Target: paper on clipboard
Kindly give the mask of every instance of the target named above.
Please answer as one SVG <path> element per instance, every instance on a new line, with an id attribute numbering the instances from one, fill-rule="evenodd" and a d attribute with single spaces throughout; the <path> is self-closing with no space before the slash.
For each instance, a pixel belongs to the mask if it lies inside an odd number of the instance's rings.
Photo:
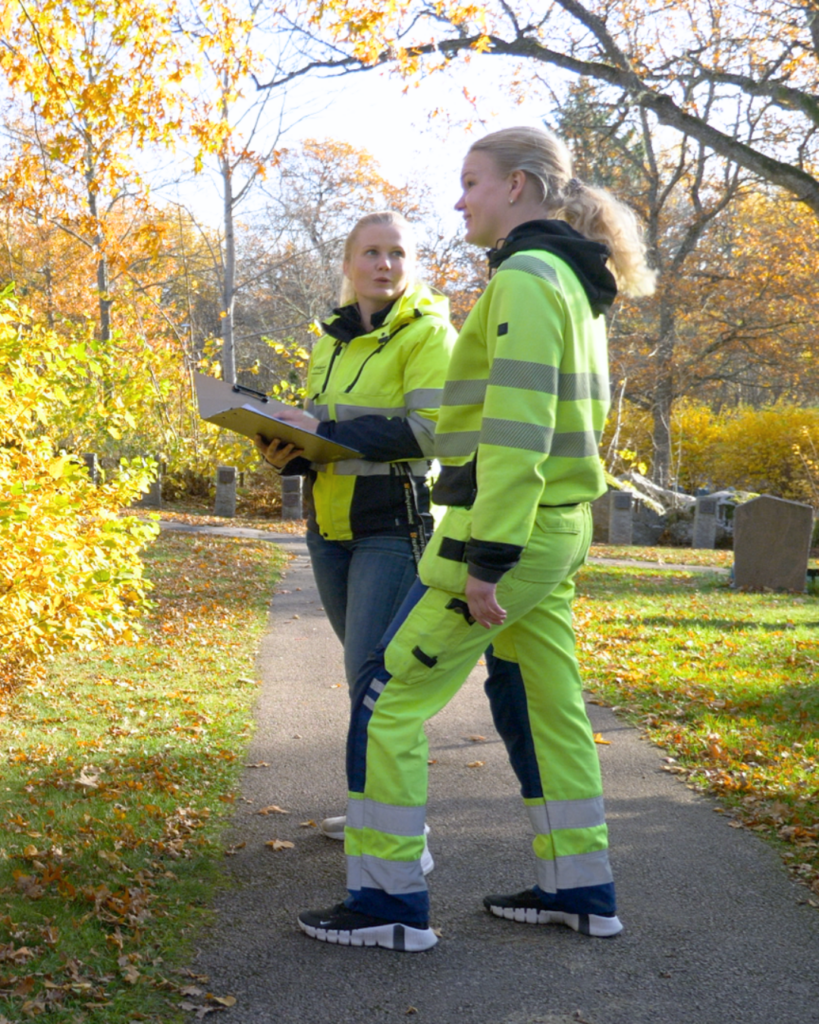
<path id="1" fill-rule="evenodd" d="M 197 373 L 194 378 L 200 417 L 210 422 L 252 439 L 258 434 L 269 440 L 275 437 L 294 444 L 298 448 L 303 449 L 304 457 L 314 462 L 325 463 L 351 458 L 361 458 L 361 453 L 276 418 L 276 411 L 293 408 L 275 399 L 206 375 Z"/>

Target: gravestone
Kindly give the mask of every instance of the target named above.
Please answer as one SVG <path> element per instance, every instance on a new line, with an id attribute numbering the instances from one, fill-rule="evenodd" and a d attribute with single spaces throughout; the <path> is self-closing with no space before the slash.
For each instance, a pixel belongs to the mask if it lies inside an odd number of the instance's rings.
<path id="1" fill-rule="evenodd" d="M 634 503 L 632 521 L 632 543 L 641 546 L 654 546 L 665 528 L 664 517 L 657 512 L 642 500 L 635 499 Z"/>
<path id="2" fill-rule="evenodd" d="M 282 499 L 282 520 L 303 519 L 302 487 L 302 477 L 298 475 L 281 477 Z"/>
<path id="3" fill-rule="evenodd" d="M 715 495 L 697 496 L 691 548 L 704 549 L 713 549 L 716 545 L 718 500 Z"/>
<path id="4" fill-rule="evenodd" d="M 767 589 L 803 593 L 806 587 L 807 569 L 813 522 L 813 510 L 810 506 L 769 496 L 762 496 L 738 506 L 734 513 L 734 584 L 738 589 L 755 590 Z"/>
<path id="5" fill-rule="evenodd" d="M 593 501 L 591 506 L 593 525 L 593 541 L 596 543 L 607 543 L 609 535 L 610 495 L 611 491 L 608 491 Z"/>
<path id="6" fill-rule="evenodd" d="M 609 496 L 610 501 L 609 518 L 609 544 L 616 545 L 632 545 L 633 527 L 633 511 L 632 507 L 633 501 L 632 494 L 626 491 L 612 490 Z"/>
<path id="7" fill-rule="evenodd" d="M 214 510 L 214 515 L 230 518 L 234 517 L 236 512 L 236 493 L 237 473 L 235 467 L 220 466 L 217 470 L 216 479 L 216 490 Z"/>
<path id="8" fill-rule="evenodd" d="M 100 467 L 97 454 L 92 452 L 83 453 L 82 458 L 87 468 L 91 482 L 95 485 L 99 485 L 100 479 Z"/>
<path id="9" fill-rule="evenodd" d="M 138 507 L 161 508 L 162 474 L 162 464 L 158 459 L 154 459 L 155 465 L 155 478 L 149 485 L 147 491 L 143 492 L 141 496 L 136 503 Z M 142 457 L 146 462 L 153 458 L 152 456 L 143 455 Z"/>

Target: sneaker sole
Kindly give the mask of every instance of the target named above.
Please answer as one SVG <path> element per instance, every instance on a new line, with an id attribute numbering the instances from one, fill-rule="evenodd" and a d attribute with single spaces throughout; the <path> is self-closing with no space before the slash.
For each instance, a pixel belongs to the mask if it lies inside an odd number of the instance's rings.
<path id="1" fill-rule="evenodd" d="M 361 947 L 380 947 L 397 951 L 410 952 L 420 952 L 433 947 L 438 942 L 437 937 L 431 928 L 419 929 L 407 925 L 392 923 L 348 931 L 328 930 L 308 925 L 299 920 L 299 926 L 309 937 L 332 944 Z"/>
<path id="2" fill-rule="evenodd" d="M 531 908 L 513 908 L 490 905 L 488 908 L 493 915 L 519 923 L 538 925 L 563 924 L 584 935 L 607 938 L 615 936 L 623 930 L 623 926 L 617 917 L 608 917 L 590 914 L 574 914 L 552 910 L 543 910 Z"/>

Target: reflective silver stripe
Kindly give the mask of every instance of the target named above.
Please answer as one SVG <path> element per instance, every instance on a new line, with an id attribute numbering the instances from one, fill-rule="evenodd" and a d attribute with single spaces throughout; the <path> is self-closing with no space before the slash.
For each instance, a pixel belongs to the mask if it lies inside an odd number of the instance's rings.
<path id="1" fill-rule="evenodd" d="M 435 433 L 435 456 L 440 457 L 449 457 L 470 455 L 476 451 L 480 438 L 480 431 L 465 431 L 461 432 Z"/>
<path id="2" fill-rule="evenodd" d="M 597 850 L 588 853 L 559 857 L 554 860 L 536 858 L 538 886 L 546 892 L 554 893 L 558 890 L 601 885 L 612 882 L 613 878 L 607 850 Z"/>
<path id="3" fill-rule="evenodd" d="M 479 380 L 455 380 L 447 381 L 443 390 L 443 396 L 441 404 L 445 406 L 483 404 L 487 385 L 487 379 Z"/>
<path id="4" fill-rule="evenodd" d="M 386 686 L 386 682 L 376 679 L 374 679 L 369 685 L 369 689 L 374 691 L 380 694 L 384 690 Z"/>
<path id="5" fill-rule="evenodd" d="M 504 261 L 498 269 L 498 273 L 509 270 L 519 270 L 547 280 L 557 288 L 561 288 L 556 270 L 549 264 L 533 256 L 517 253 Z"/>
<path id="6" fill-rule="evenodd" d="M 432 458 L 434 454 L 434 448 L 435 422 L 427 418 L 416 412 L 410 412 L 407 417 L 407 421 L 424 455 Z"/>
<path id="7" fill-rule="evenodd" d="M 342 476 L 389 476 L 391 472 L 391 463 L 379 463 L 355 459 L 348 459 L 334 463 L 334 474 Z M 425 477 L 429 468 L 426 460 L 411 460 L 404 463 L 413 475 Z"/>
<path id="8" fill-rule="evenodd" d="M 595 400 L 609 402 L 610 398 L 610 389 L 608 377 L 604 374 L 584 373 L 561 373 L 558 393 L 561 401 Z"/>
<path id="9" fill-rule="evenodd" d="M 362 703 L 372 712 L 375 708 L 375 700 L 368 695 L 363 698 Z"/>
<path id="10" fill-rule="evenodd" d="M 489 385 L 538 391 L 554 395 L 558 393 L 558 380 L 560 373 L 558 367 L 528 361 L 503 358 L 496 358 L 493 363 L 489 379 Z"/>
<path id="11" fill-rule="evenodd" d="M 404 400 L 405 404 L 408 409 L 437 409 L 441 404 L 443 389 L 437 388 L 419 388 L 404 394 Z"/>
<path id="12" fill-rule="evenodd" d="M 550 801 L 544 804 L 526 805 L 532 827 L 536 834 L 548 834 L 554 830 L 588 828 L 605 824 L 605 817 L 603 796 L 584 800 Z"/>
<path id="13" fill-rule="evenodd" d="M 389 418 L 398 417 L 403 417 L 407 414 L 404 406 L 394 407 L 379 407 L 361 406 L 341 404 L 336 403 L 336 421 L 346 421 L 353 420 L 361 416 L 370 415 L 377 415 Z"/>
<path id="14" fill-rule="evenodd" d="M 426 805 L 409 807 L 384 803 L 368 799 L 356 800 L 350 799 L 348 803 L 347 814 L 347 825 L 352 828 L 371 828 L 381 832 L 403 836 L 420 836 L 424 834 L 426 811 Z"/>
<path id="15" fill-rule="evenodd" d="M 533 451 L 545 454 L 549 452 L 554 428 L 536 424 L 530 424 L 502 419 L 484 418 L 482 425 L 482 429 L 480 433 L 480 443 Z"/>
<path id="16" fill-rule="evenodd" d="M 598 455 L 599 443 L 599 434 L 592 432 L 567 432 L 554 435 L 551 447 L 551 453 L 552 457 L 575 458 L 584 458 Z"/>
<path id="17" fill-rule="evenodd" d="M 329 407 L 327 404 L 314 404 L 312 400 L 308 400 L 305 405 L 306 411 L 307 411 L 321 422 L 326 422 L 330 420 Z"/>
<path id="18" fill-rule="evenodd" d="M 347 856 L 347 888 L 352 891 L 359 891 L 364 888 L 372 888 L 396 895 L 427 891 L 427 887 L 421 866 L 420 859 L 412 861 L 389 861 L 370 855 L 364 855 L 359 857 Z"/>

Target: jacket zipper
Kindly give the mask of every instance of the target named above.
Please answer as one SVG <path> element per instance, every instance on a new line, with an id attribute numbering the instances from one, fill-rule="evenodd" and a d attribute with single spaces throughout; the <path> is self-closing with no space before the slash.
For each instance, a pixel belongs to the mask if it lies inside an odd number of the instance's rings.
<path id="1" fill-rule="evenodd" d="M 313 396 L 312 401 L 316 401 L 320 395 L 326 391 L 335 362 L 345 342 L 338 341 L 335 347 L 330 361 L 328 367 L 326 375 L 320 391 Z"/>
<path id="2" fill-rule="evenodd" d="M 350 393 L 355 385 L 358 381 L 363 371 L 370 359 L 379 354 L 390 340 L 396 336 L 404 327 L 408 326 L 411 321 L 407 321 L 396 329 L 393 333 L 386 336 L 381 339 L 378 346 L 364 361 L 361 365 L 354 379 L 349 386 L 345 388 L 344 393 Z"/>

